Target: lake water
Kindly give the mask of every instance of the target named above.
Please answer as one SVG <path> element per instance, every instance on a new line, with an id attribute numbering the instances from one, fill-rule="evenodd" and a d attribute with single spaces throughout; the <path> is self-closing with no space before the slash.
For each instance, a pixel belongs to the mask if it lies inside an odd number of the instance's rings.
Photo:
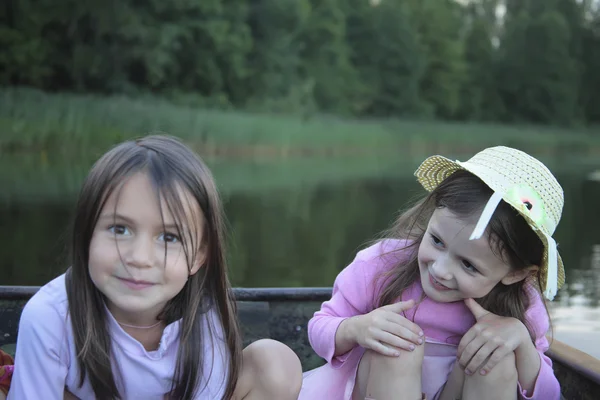
<path id="1" fill-rule="evenodd" d="M 411 174 L 426 155 L 406 153 L 394 160 L 379 158 L 326 159 L 261 162 L 223 160 L 208 160 L 222 192 L 230 228 L 230 245 L 229 249 L 231 278 L 234 286 L 265 287 L 331 286 L 336 276 L 353 258 L 357 250 L 388 226 L 404 203 L 423 192 Z M 66 270 L 65 241 L 78 187 L 95 156 L 66 157 L 42 153 L 0 156 L 0 265 L 3 285 L 41 285 Z M 600 229 L 597 207 L 600 201 L 600 183 L 593 174 L 600 169 L 600 159 L 546 154 L 539 155 L 551 168 L 564 188 L 566 203 L 562 219 L 555 236 L 566 266 L 567 283 L 551 306 L 555 337 L 600 358 L 600 349 L 595 344 L 600 338 Z M 454 152 L 453 157 L 464 159 L 471 155 Z"/>

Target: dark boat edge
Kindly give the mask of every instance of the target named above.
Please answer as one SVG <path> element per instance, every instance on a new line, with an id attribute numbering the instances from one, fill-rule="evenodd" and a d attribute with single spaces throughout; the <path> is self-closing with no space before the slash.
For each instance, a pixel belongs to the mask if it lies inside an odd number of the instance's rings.
<path id="1" fill-rule="evenodd" d="M 590 380 L 600 385 L 600 359 L 594 357 L 565 343 L 551 337 L 547 337 L 551 347 L 546 354 L 554 361 L 562 364 L 570 368 Z"/>
<path id="2" fill-rule="evenodd" d="M 328 300 L 332 293 L 332 288 L 328 287 L 275 288 L 238 288 L 233 288 L 233 294 L 236 300 L 242 302 L 322 302 Z M 588 354 L 549 336 L 550 348 L 547 354 L 554 360 L 572 369 L 593 382 L 600 384 L 600 360 Z M 40 289 L 36 286 L 0 286 L 0 300 L 27 300 Z"/>

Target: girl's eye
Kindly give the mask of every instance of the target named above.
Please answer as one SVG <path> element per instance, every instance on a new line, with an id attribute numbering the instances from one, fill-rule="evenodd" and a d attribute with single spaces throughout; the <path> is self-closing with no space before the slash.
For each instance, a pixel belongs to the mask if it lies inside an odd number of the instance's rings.
<path id="1" fill-rule="evenodd" d="M 125 235 L 129 234 L 129 232 L 128 228 L 122 225 L 111 225 L 108 229 L 109 231 L 115 235 Z"/>
<path id="2" fill-rule="evenodd" d="M 170 233 L 167 232 L 160 235 L 160 239 L 163 240 L 168 243 L 176 243 L 180 242 L 180 238 L 177 235 Z"/>
<path id="3" fill-rule="evenodd" d="M 431 238 L 432 241 L 434 245 L 439 246 L 443 245 L 442 241 L 439 238 L 432 234 L 430 234 Z"/>
<path id="4" fill-rule="evenodd" d="M 465 269 L 470 272 L 473 273 L 477 273 L 478 271 L 471 263 L 466 260 L 463 260 L 462 262 Z"/>

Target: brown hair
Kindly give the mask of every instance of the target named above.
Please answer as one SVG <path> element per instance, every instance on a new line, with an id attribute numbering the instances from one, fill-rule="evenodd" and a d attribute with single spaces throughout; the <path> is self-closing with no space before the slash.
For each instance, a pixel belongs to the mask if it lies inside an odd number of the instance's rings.
<path id="1" fill-rule="evenodd" d="M 199 272 L 190 276 L 182 290 L 167 303 L 159 318 L 168 324 L 181 319 L 177 362 L 172 383 L 171 396 L 178 399 L 192 399 L 198 388 L 198 382 L 206 371 L 202 370 L 203 339 L 215 340 L 215 332 L 219 331 L 209 322 L 212 334 L 209 339 L 202 336 L 203 314 L 212 308 L 217 312 L 228 349 L 228 374 L 224 398 L 231 398 L 238 377 L 241 360 L 241 338 L 237 320 L 235 302 L 227 275 L 224 238 L 225 232 L 222 205 L 210 171 L 198 156 L 176 138 L 156 135 L 122 143 L 103 155 L 94 165 L 82 186 L 76 208 L 71 243 L 72 263 L 66 274 L 66 286 L 78 365 L 80 370 L 80 387 L 88 377 L 97 399 L 120 398 L 111 364 L 111 346 L 103 295 L 92 282 L 88 269 L 89 250 L 93 232 L 101 212 L 108 198 L 129 177 L 138 172 L 146 173 L 154 186 L 158 197 L 164 196 L 168 208 L 175 218 L 178 234 L 184 236 L 186 231 L 193 231 L 193 225 L 186 229 L 185 207 L 177 189 L 182 188 L 191 194 L 200 207 L 205 219 L 204 232 L 194 237 L 206 238 L 207 259 Z M 200 248 L 197 243 L 182 240 L 188 268 L 192 267 Z"/>
<path id="2" fill-rule="evenodd" d="M 480 214 L 493 192 L 483 181 L 473 174 L 464 170 L 459 170 L 447 178 L 430 193 L 401 215 L 386 236 L 409 240 L 405 248 L 399 250 L 408 251 L 409 257 L 391 270 L 377 278 L 383 280 L 383 289 L 378 301 L 379 306 L 391 304 L 420 277 L 417 257 L 418 249 L 426 231 L 429 220 L 436 208 L 445 208 L 462 218 L 468 218 Z M 487 227 L 487 235 L 492 251 L 515 270 L 521 270 L 532 265 L 541 265 L 544 250 L 543 243 L 520 214 L 506 202 L 501 201 Z M 539 293 L 540 289 L 539 270 L 535 276 L 510 285 L 505 285 L 501 282 L 496 285 L 490 293 L 476 301 L 484 308 L 497 315 L 517 318 L 527 326 L 531 336 L 535 336 L 524 316 L 530 304 L 527 285 L 532 285 Z"/>

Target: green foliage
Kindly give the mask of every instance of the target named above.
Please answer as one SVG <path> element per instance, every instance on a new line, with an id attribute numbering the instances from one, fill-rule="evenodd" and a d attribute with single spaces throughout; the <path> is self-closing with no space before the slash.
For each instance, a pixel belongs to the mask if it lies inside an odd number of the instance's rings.
<path id="1" fill-rule="evenodd" d="M 584 114 L 589 122 L 600 123 L 600 29 L 600 5 L 597 8 L 589 11 L 590 18 L 586 21 L 586 25 L 582 35 L 582 68 L 581 91 L 581 104 Z"/>
<path id="2" fill-rule="evenodd" d="M 564 17 L 554 9 L 548 9 L 534 16 L 523 10 L 513 18 L 507 26 L 499 63 L 499 88 L 507 109 L 506 119 L 515 121 L 531 121 L 540 123 L 547 122 L 565 125 L 574 123 L 576 119 L 578 96 L 578 78 L 575 60 L 570 55 L 569 47 L 571 36 L 569 27 Z"/>
<path id="3" fill-rule="evenodd" d="M 178 106 L 155 97 L 134 100 L 124 96 L 110 96 L 51 94 L 29 89 L 7 89 L 0 93 L 0 157 L 15 150 L 38 151 L 51 151 L 63 156 L 102 151 L 118 142 L 154 131 L 168 132 L 187 140 L 201 153 L 210 155 L 219 154 L 244 157 L 263 156 L 267 158 L 287 158 L 300 155 L 353 155 L 380 153 L 397 154 L 398 149 L 419 149 L 434 141 L 437 145 L 460 144 L 480 147 L 500 144 L 526 146 L 539 150 L 540 146 L 553 145 L 570 146 L 569 151 L 591 151 L 596 141 L 588 135 L 586 129 L 556 129 L 548 127 L 504 126 L 489 124 L 448 123 L 436 121 L 412 121 L 408 119 L 355 119 L 315 116 L 309 119 L 293 116 L 201 109 L 185 106 Z M 436 152 L 446 153 L 442 149 L 436 148 Z"/>
<path id="4" fill-rule="evenodd" d="M 460 90 L 465 77 L 465 66 L 463 54 L 463 43 L 460 37 L 460 31 L 462 23 L 460 6 L 452 0 L 411 0 L 412 15 L 417 25 L 417 32 L 420 43 L 420 50 L 426 61 L 426 69 L 421 81 L 420 87 L 422 97 L 432 109 L 435 116 L 446 118 L 453 118 L 460 104 Z"/>
<path id="5" fill-rule="evenodd" d="M 206 108 L 237 109 L 295 114 L 308 119 L 319 113 L 361 117 L 427 117 L 476 121 L 514 121 L 564 125 L 598 122 L 599 64 L 600 44 L 597 2 L 572 0 L 472 0 L 468 2 L 449 0 L 180 0 L 166 2 L 158 0 L 4 0 L 0 8 L 0 86 L 31 86 L 45 90 L 137 96 L 159 95 L 181 105 Z M 506 13 L 497 12 L 503 4 Z"/>
<path id="6" fill-rule="evenodd" d="M 254 42 L 253 49 L 253 56 L 250 60 L 252 71 L 250 107 L 272 112 L 285 112 L 289 113 L 310 111 L 314 108 L 313 83 L 302 75 L 303 62 L 301 52 L 303 48 L 302 35 L 303 31 L 311 12 L 311 6 L 309 0 L 255 0 L 250 3 L 249 24 Z"/>
<path id="7" fill-rule="evenodd" d="M 471 3 L 467 8 L 463 17 L 466 23 L 464 27 L 464 55 L 466 66 L 466 74 L 463 86 L 461 90 L 461 102 L 458 114 L 458 118 L 479 121 L 495 121 L 503 114 L 503 104 L 499 95 L 497 83 L 494 74 L 494 70 L 496 63 L 496 50 L 493 43 L 497 36 L 497 27 L 495 13 L 497 5 L 497 0 L 486 0 L 478 3 Z"/>
<path id="8" fill-rule="evenodd" d="M 415 28 L 411 23 L 410 8 L 401 1 L 387 1 L 373 7 L 363 0 L 349 1 L 347 15 L 347 41 L 352 44 L 351 62 L 356 67 L 363 85 L 361 94 L 354 106 L 355 112 L 361 115 L 368 115 L 381 117 L 418 115 L 423 113 L 423 106 L 420 96 L 419 86 L 425 67 L 424 58 L 419 49 Z"/>

